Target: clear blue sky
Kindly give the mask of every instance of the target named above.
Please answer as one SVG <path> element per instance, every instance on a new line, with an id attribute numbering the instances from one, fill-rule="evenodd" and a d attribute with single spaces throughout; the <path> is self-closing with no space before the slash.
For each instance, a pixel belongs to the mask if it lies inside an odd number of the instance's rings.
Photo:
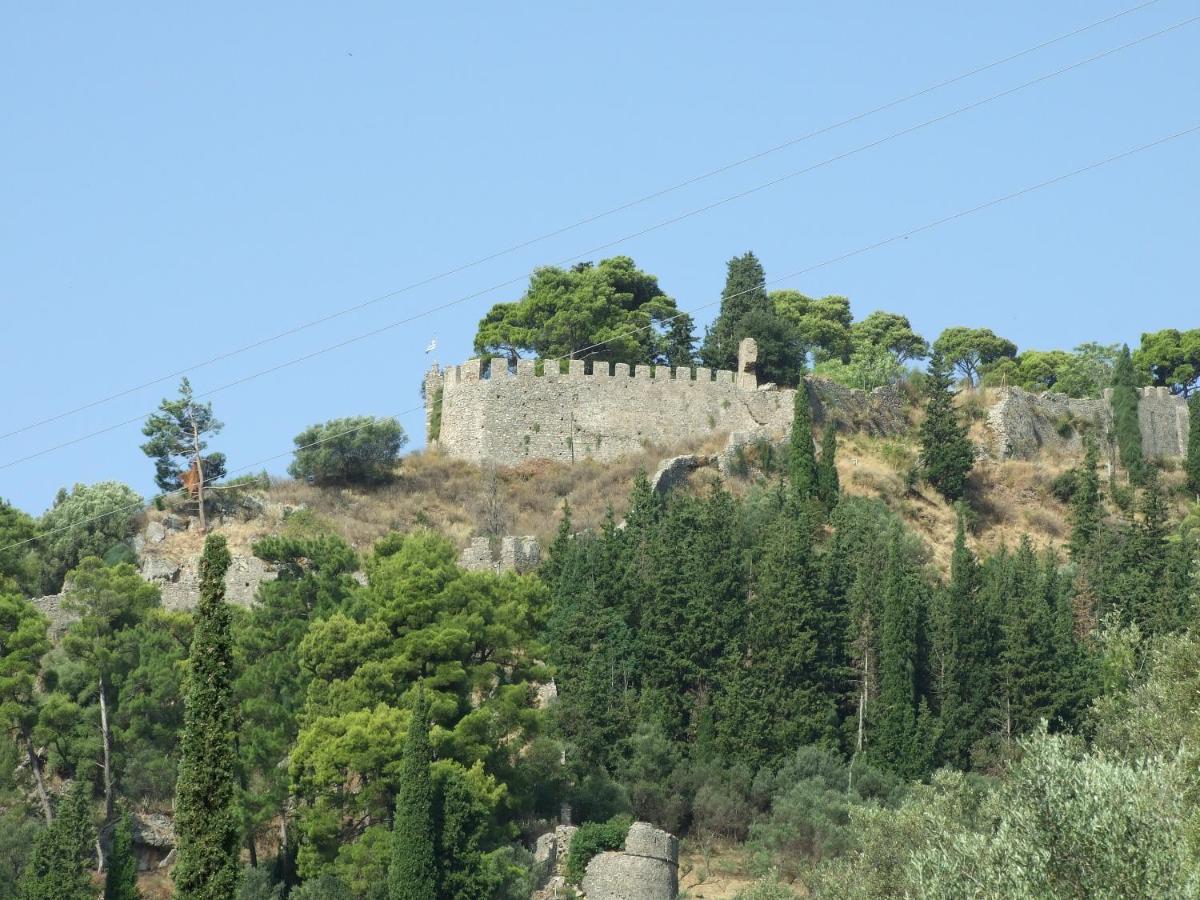
<path id="1" fill-rule="evenodd" d="M 0 305 L 6 377 L 0 380 L 0 433 L 422 278 L 795 136 L 1125 8 L 1135 1 L 970 3 L 916 3 L 310 4 L 7 4 L 0 20 Z M 753 248 L 772 278 L 1200 121 L 1200 25 L 1193 25 L 997 102 L 610 250 L 629 254 L 687 309 L 719 295 L 727 258 Z M 1086 340 L 1135 342 L 1144 330 L 1200 325 L 1195 272 L 1200 221 L 1200 135 L 813 274 L 791 285 L 810 294 L 845 293 L 859 316 L 879 307 L 904 312 L 931 339 L 947 324 L 986 324 L 1026 347 L 1069 347 Z M 1199 3 L 1162 0 L 1147 9 L 960 84 L 665 197 L 193 374 L 200 392 L 581 251 L 898 130 L 1200 12 Z M 519 296 L 519 285 L 216 395 L 213 405 L 228 427 L 215 443 L 235 468 L 285 450 L 304 425 L 342 415 L 395 413 L 416 406 L 426 343 L 436 333 L 443 364 L 467 358 L 475 324 L 490 303 Z M 39 514 L 62 485 L 117 478 L 151 494 L 152 464 L 139 452 L 140 429 L 131 425 L 0 472 L 0 495 Z M 0 464 L 150 410 L 174 385 L 162 385 L 0 442 Z M 419 445 L 423 415 L 410 412 L 402 422 Z"/>

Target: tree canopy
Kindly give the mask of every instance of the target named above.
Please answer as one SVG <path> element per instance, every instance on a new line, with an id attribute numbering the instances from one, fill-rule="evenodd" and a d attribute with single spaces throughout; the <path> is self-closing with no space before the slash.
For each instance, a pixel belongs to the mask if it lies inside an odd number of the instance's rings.
<path id="1" fill-rule="evenodd" d="M 656 277 L 639 269 L 631 258 L 619 255 L 596 264 L 582 263 L 567 269 L 549 266 L 535 270 L 525 294 L 517 301 L 495 304 L 480 322 L 474 341 L 475 353 L 502 357 L 513 363 L 524 354 L 545 358 L 581 358 L 637 364 L 690 365 L 693 357 L 692 317 L 680 312 L 674 300 L 661 290 Z"/>
<path id="2" fill-rule="evenodd" d="M 931 347 L 951 368 L 956 370 L 972 385 L 977 384 L 982 369 L 1005 357 L 1015 357 L 1018 349 L 1013 342 L 998 336 L 987 328 L 971 328 L 960 326 L 953 326 L 944 330 Z"/>
<path id="3" fill-rule="evenodd" d="M 1151 384 L 1170 388 L 1172 392 L 1181 394 L 1186 398 L 1200 381 L 1200 327 L 1189 330 L 1166 329 L 1141 335 L 1141 344 L 1133 355 L 1133 361 L 1136 368 L 1148 374 Z"/>

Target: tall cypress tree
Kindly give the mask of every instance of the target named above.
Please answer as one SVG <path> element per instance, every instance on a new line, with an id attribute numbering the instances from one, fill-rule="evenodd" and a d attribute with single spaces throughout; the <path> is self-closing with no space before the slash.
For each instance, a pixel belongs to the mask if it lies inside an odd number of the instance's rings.
<path id="1" fill-rule="evenodd" d="M 964 518 L 960 508 L 948 585 L 937 593 L 931 615 L 931 679 L 940 721 L 940 739 L 939 756 L 947 764 L 964 767 L 969 763 L 971 749 L 982 736 L 983 704 L 988 692 L 988 640 L 985 614 L 979 602 L 979 566 L 967 544 Z"/>
<path id="2" fill-rule="evenodd" d="M 429 739 L 429 704 L 422 684 L 418 690 L 402 755 L 399 787 L 393 824 L 392 848 L 389 870 L 389 900 L 437 900 L 437 869 L 435 859 L 434 795 L 430 769 L 432 755 Z"/>
<path id="3" fill-rule="evenodd" d="M 1189 429 L 1186 464 L 1185 468 L 1188 488 L 1191 493 L 1200 497 L 1200 390 L 1192 395 L 1188 403 L 1190 424 Z"/>
<path id="4" fill-rule="evenodd" d="M 1112 402 L 1113 423 L 1120 462 L 1127 471 L 1132 482 L 1140 483 L 1144 465 L 1140 427 L 1138 416 L 1138 381 L 1128 346 L 1124 344 L 1114 366 L 1112 380 L 1113 389 Z"/>
<path id="5" fill-rule="evenodd" d="M 812 426 L 812 415 L 807 386 L 803 381 L 795 393 L 793 419 L 790 432 L 788 463 L 788 472 L 792 496 L 801 501 L 807 501 L 817 496 L 818 482 L 818 468 L 815 453 Z"/>
<path id="6" fill-rule="evenodd" d="M 953 403 L 951 369 L 941 354 L 935 352 L 931 359 L 925 383 L 926 401 L 926 417 L 920 426 L 921 458 L 925 478 L 946 499 L 952 501 L 960 499 L 965 492 L 967 477 L 974 464 L 974 447 L 969 439 L 966 425 L 962 423 Z"/>
<path id="7" fill-rule="evenodd" d="M 765 287 L 765 271 L 753 251 L 729 260 L 727 267 L 727 275 L 718 316 L 706 333 L 700 352 L 701 362 L 710 368 L 731 370 L 736 367 L 739 341 L 744 337 L 739 328 L 741 321 L 750 313 L 772 313 L 773 309 Z"/>
<path id="8" fill-rule="evenodd" d="M 838 725 L 837 705 L 843 672 L 829 651 L 841 645 L 813 553 L 813 527 L 807 507 L 792 499 L 768 533 L 747 617 L 745 661 L 736 667 L 731 687 L 733 712 L 722 724 L 722 749 L 728 757 L 735 758 L 755 770 L 811 743 L 834 744 Z"/>
<path id="9" fill-rule="evenodd" d="M 827 421 L 822 438 L 820 459 L 817 465 L 816 482 L 817 494 L 823 506 L 828 510 L 836 505 L 840 491 L 840 486 L 836 463 L 837 438 L 836 429 L 832 421 Z"/>
<path id="10" fill-rule="evenodd" d="M 235 782 L 233 659 L 230 610 L 225 601 L 224 577 L 231 561 L 225 538 L 211 534 L 206 540 L 200 564 L 200 599 L 196 611 L 185 697 L 185 717 L 175 803 L 178 862 L 174 870 L 175 896 L 181 900 L 225 900 L 235 894 L 239 872 L 238 860 L 239 828 L 234 812 Z"/>
<path id="11" fill-rule="evenodd" d="M 91 798 L 91 786 L 80 779 L 73 784 L 52 823 L 39 833 L 21 880 L 19 894 L 22 900 L 93 900 L 95 893 L 91 886 L 90 867 L 96 836 Z"/>
<path id="12" fill-rule="evenodd" d="M 920 673 L 920 623 L 922 619 L 922 584 L 905 547 L 902 531 L 897 527 L 889 539 L 882 589 L 881 607 L 879 693 L 872 712 L 874 731 L 867 749 L 880 765 L 906 778 L 916 778 L 922 775 L 922 761 L 926 758 L 927 748 L 920 746 L 918 723 Z"/>
<path id="13" fill-rule="evenodd" d="M 112 835 L 112 843 L 108 857 L 104 893 L 104 900 L 138 900 L 141 896 L 137 882 L 137 862 L 133 854 L 132 841 L 132 817 L 126 809 L 119 814 Z"/>
<path id="14" fill-rule="evenodd" d="M 1095 440 L 1090 435 L 1085 438 L 1085 456 L 1082 467 L 1076 470 L 1075 492 L 1071 499 L 1071 514 L 1072 530 L 1069 543 L 1071 556 L 1076 561 L 1082 560 L 1093 545 L 1099 531 L 1103 515 L 1103 510 L 1098 471 L 1099 451 Z"/>

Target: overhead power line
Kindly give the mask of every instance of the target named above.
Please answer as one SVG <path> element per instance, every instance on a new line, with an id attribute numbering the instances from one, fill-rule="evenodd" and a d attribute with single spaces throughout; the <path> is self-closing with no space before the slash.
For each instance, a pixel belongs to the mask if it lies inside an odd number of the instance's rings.
<path id="1" fill-rule="evenodd" d="M 882 145 L 901 137 L 973 110 L 1176 30 L 1200 21 L 1200 16 L 1195 16 L 1119 45 L 934 117 L 836 155 L 664 220 L 557 261 L 556 265 L 565 265 L 776 186 L 787 181 Z M 255 372 L 196 395 L 196 399 L 201 400 L 326 354 L 355 344 L 526 279 L 530 273 L 523 273 L 482 289 Z M 154 409 L 0 464 L 1 471 L 141 421 L 155 411 Z"/>
<path id="2" fill-rule="evenodd" d="M 912 228 L 797 270 L 764 283 L 773 284 L 861 255 L 963 218 L 973 214 L 1051 186 L 1193 134 L 1200 132 L 1200 123 L 1075 169 Z M 141 508 L 141 504 L 132 504 L 48 531 L 27 539 L 0 547 L 0 553 L 30 544 L 56 533 L 85 525 L 119 513 Z M 230 475 L 258 468 L 272 461 L 368 427 L 371 423 L 367 422 L 307 444 L 293 448 L 230 471 Z M 398 419 L 424 409 L 424 405 L 397 412 L 390 417 Z M 679 314 L 685 315 L 720 303 L 723 297 Z M 758 289 L 760 285 L 729 295 L 734 298 Z M 588 351 L 604 345 L 608 341 L 590 345 L 579 352 Z M 235 485 L 218 485 L 209 489 L 230 489 Z M 161 496 L 167 497 L 187 490 L 181 489 Z M 627 334 L 632 334 L 645 329 L 634 329 Z"/>
<path id="3" fill-rule="evenodd" d="M 10 438 L 232 358 L 380 303 L 535 245 L 579 228 L 703 182 L 712 178 L 917 99 L 1153 6 L 1162 0 L 1148 0 L 1044 41 L 950 77 L 920 89 L 680 181 L 553 229 L 356 304 L 290 327 L 274 334 L 240 346 L 182 368 L 0 434 L 0 440 Z"/>

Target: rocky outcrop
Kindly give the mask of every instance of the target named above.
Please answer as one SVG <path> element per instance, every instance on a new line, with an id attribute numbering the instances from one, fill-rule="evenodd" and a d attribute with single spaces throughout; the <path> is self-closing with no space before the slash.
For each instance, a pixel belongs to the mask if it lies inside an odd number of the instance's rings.
<path id="1" fill-rule="evenodd" d="M 554 831 L 543 834 L 537 840 L 534 853 L 534 870 L 536 889 L 533 895 L 533 900 L 556 900 L 564 895 L 566 886 L 565 875 L 566 861 L 572 839 L 577 829 L 574 825 L 559 825 Z"/>
<path id="2" fill-rule="evenodd" d="M 688 454 L 670 458 L 663 461 L 649 481 L 653 491 L 664 494 L 686 479 L 691 472 L 697 469 L 711 465 L 716 460 L 712 456 L 692 454 Z"/>
<path id="3" fill-rule="evenodd" d="M 678 893 L 678 842 L 674 836 L 645 822 L 637 822 L 631 827 L 622 852 L 607 852 L 599 854 L 590 861 L 581 886 L 588 900 L 674 900 Z"/>

